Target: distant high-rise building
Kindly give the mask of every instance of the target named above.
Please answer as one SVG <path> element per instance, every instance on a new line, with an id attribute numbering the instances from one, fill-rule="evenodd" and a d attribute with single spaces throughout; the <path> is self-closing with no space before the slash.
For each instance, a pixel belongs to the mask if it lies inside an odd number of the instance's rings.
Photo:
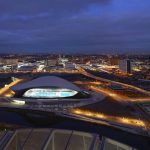
<path id="1" fill-rule="evenodd" d="M 55 59 L 49 59 L 51 60 L 46 60 L 45 63 L 46 66 L 57 66 L 55 65 L 59 62 Z"/>
<path id="2" fill-rule="evenodd" d="M 131 65 L 131 60 L 127 59 L 123 59 L 125 60 L 120 60 L 119 63 L 119 67 L 120 71 L 127 73 L 131 73 L 131 68 L 132 70 Z"/>

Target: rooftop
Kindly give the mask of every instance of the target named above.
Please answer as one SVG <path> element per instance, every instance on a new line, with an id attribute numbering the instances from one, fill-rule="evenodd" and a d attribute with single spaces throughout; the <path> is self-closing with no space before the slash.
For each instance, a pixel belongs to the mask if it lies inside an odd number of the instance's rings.
<path id="1" fill-rule="evenodd" d="M 43 76 L 45 77 L 40 77 L 32 80 L 30 81 L 24 82 L 26 83 L 21 83 L 17 85 L 11 87 L 12 90 L 15 91 L 23 90 L 26 89 L 35 88 L 39 87 L 37 88 L 44 87 L 55 87 L 69 89 L 76 91 L 81 91 L 81 89 L 75 85 L 68 81 L 64 79 L 54 76 Z"/>
<path id="2" fill-rule="evenodd" d="M 132 149 L 132 147 L 104 137 L 101 140 L 97 134 L 89 133 L 85 132 L 81 132 L 73 130 L 52 129 L 43 128 L 45 129 L 40 128 L 42 129 L 22 129 L 14 131 L 1 131 L 0 134 L 0 139 L 1 137 L 0 144 L 0 149 L 15 149 L 34 150 L 32 149 L 40 150 L 44 149 L 45 150 L 51 149 L 56 150 L 64 150 L 68 149 L 75 150 L 99 150 L 97 149 L 106 150 L 111 150 L 113 146 L 113 150 L 121 149 L 128 150 Z"/>

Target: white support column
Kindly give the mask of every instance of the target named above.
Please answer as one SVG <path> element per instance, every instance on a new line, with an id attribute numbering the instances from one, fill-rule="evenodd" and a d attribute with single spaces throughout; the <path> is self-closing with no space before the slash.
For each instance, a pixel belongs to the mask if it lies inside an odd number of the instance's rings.
<path id="1" fill-rule="evenodd" d="M 55 146 L 54 137 L 53 135 L 52 142 L 52 150 L 55 150 Z"/>
<path id="2" fill-rule="evenodd" d="M 83 135 L 83 138 L 84 150 L 86 150 L 86 148 L 85 137 Z"/>
<path id="3" fill-rule="evenodd" d="M 52 138 L 53 138 L 54 135 L 53 130 L 52 128 L 49 134 L 49 136 L 45 144 L 44 146 L 43 144 L 43 150 L 47 150 L 49 144 L 51 140 L 52 140 L 53 140 Z M 52 148 L 53 148 L 53 145 L 52 144 Z M 53 144 L 53 141 L 52 141 L 52 143 Z"/>

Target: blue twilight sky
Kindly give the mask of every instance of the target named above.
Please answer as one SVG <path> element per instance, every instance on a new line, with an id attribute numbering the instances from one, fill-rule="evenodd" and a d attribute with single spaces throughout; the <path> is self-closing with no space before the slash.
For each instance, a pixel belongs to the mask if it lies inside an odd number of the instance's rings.
<path id="1" fill-rule="evenodd" d="M 150 0 L 0 0 L 0 53 L 9 52 L 45 52 L 49 52 L 84 53 L 150 53 Z"/>

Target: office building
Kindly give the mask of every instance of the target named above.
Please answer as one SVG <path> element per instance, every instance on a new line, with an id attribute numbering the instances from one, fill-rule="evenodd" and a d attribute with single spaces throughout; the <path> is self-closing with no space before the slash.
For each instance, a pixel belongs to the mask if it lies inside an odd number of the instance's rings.
<path id="1" fill-rule="evenodd" d="M 119 68 L 121 72 L 127 73 L 131 73 L 132 69 L 131 62 L 131 60 L 129 60 L 123 59 L 125 60 L 120 60 L 119 63 Z"/>

